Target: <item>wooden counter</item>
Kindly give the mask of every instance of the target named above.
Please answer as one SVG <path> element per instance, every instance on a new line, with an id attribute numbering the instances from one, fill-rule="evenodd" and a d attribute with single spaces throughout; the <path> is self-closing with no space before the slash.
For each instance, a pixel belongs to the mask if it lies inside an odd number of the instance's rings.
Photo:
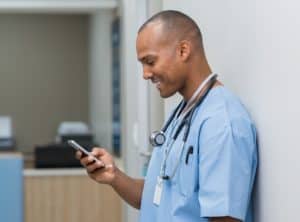
<path id="1" fill-rule="evenodd" d="M 24 196 L 25 200 L 24 204 L 25 222 L 96 222 L 121 222 L 121 200 L 111 187 L 105 185 L 101 185 L 95 182 L 88 177 L 84 169 L 29 169 L 24 171 L 24 177 L 25 181 L 24 188 Z"/>

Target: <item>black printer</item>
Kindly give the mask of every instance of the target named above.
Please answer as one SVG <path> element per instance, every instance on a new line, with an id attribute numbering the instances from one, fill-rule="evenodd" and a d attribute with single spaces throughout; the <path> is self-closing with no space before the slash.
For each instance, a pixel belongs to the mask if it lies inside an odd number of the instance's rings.
<path id="1" fill-rule="evenodd" d="M 93 136 L 87 126 L 87 125 L 81 122 L 63 122 L 59 127 L 58 131 L 58 135 L 56 138 L 56 142 L 48 144 L 40 145 L 35 146 L 34 150 L 35 166 L 37 168 L 58 168 L 77 167 L 81 167 L 80 161 L 75 158 L 75 154 L 76 150 L 68 145 L 67 142 L 69 140 L 74 140 L 89 151 L 94 147 L 98 145 L 93 143 Z"/>

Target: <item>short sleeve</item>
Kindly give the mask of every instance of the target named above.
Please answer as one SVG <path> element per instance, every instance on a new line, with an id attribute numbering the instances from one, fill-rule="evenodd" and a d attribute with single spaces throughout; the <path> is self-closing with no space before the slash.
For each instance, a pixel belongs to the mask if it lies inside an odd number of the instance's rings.
<path id="1" fill-rule="evenodd" d="M 212 118 L 206 119 L 201 128 L 199 134 L 199 195 L 200 213 L 201 217 L 214 217 L 229 216 L 244 221 L 248 210 L 255 172 L 257 159 L 256 154 L 256 135 L 255 128 L 248 119 L 238 118 L 228 121 L 221 117 L 217 118 Z"/>

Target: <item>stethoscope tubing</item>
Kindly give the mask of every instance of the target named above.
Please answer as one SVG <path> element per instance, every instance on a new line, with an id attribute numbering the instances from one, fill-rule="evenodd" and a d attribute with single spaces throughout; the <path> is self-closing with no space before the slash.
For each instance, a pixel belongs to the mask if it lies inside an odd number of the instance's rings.
<path id="1" fill-rule="evenodd" d="M 211 79 L 207 88 L 205 92 L 199 99 L 195 105 L 182 117 L 183 119 L 179 125 L 173 136 L 171 140 L 172 140 L 170 144 L 167 144 L 170 148 L 165 150 L 165 154 L 162 166 L 161 165 L 160 176 L 163 179 L 168 180 L 174 177 L 175 174 L 179 165 L 180 161 L 189 133 L 193 116 L 194 112 L 195 112 L 196 108 L 200 106 L 208 94 L 210 90 L 213 86 L 215 84 L 217 75 L 216 75 L 211 78 Z M 174 168 L 170 175 L 170 176 L 165 174 L 166 168 L 166 163 L 170 152 L 173 145 L 181 131 L 185 126 L 186 128 L 183 137 L 180 152 L 180 156 L 179 154 L 178 159 Z M 183 100 L 176 108 L 174 112 L 168 120 L 167 122 L 161 131 L 164 132 L 168 127 L 174 118 L 177 113 L 183 102 Z"/>

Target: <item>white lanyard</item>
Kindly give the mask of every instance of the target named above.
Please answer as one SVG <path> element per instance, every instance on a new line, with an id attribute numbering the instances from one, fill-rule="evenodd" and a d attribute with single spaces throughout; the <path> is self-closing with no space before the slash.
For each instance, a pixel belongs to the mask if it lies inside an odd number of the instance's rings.
<path id="1" fill-rule="evenodd" d="M 208 82 L 218 74 L 213 73 L 211 74 L 201 83 L 193 94 L 191 98 L 188 101 L 185 107 L 187 107 L 187 110 L 183 113 L 179 115 L 182 116 L 184 118 L 187 113 L 193 108 L 196 103 L 195 102 L 196 99 L 199 94 L 203 89 Z"/>

